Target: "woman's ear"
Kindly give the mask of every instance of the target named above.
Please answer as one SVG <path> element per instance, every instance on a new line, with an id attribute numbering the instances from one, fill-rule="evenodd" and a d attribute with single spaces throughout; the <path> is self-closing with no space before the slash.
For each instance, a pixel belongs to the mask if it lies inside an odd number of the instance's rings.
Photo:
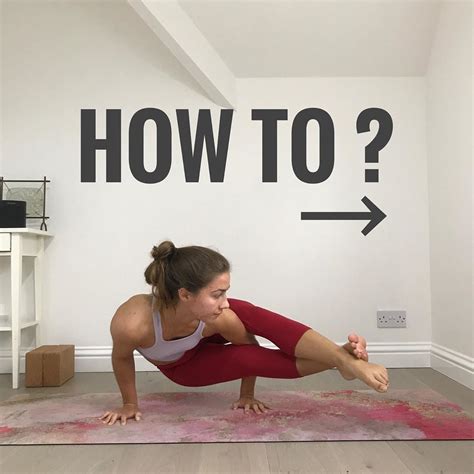
<path id="1" fill-rule="evenodd" d="M 192 293 L 188 291 L 188 290 L 184 288 L 180 288 L 178 291 L 178 295 L 180 300 L 186 301 L 190 299 L 192 297 Z"/>

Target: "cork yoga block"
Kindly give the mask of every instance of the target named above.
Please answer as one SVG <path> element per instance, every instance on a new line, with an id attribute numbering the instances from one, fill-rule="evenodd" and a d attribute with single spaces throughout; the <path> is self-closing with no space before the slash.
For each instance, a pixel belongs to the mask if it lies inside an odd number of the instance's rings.
<path id="1" fill-rule="evenodd" d="M 26 353 L 25 382 L 25 387 L 61 386 L 68 380 L 74 376 L 74 345 L 44 345 Z"/>

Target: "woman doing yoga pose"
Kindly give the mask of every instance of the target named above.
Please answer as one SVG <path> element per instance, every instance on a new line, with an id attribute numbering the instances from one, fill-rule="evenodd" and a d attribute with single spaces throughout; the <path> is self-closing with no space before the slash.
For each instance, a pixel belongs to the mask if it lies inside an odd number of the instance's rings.
<path id="1" fill-rule="evenodd" d="M 145 271 L 145 281 L 152 286 L 151 295 L 134 295 L 118 308 L 112 320 L 110 328 L 113 341 L 112 364 L 123 399 L 123 407 L 105 412 L 100 419 L 111 426 L 119 419 L 124 425 L 129 417 L 138 421 L 141 417 L 135 383 L 134 350 L 138 351 L 168 378 L 180 385 L 193 387 L 204 386 L 241 379 L 240 399 L 233 404 L 233 408 L 243 408 L 247 413 L 251 407 L 257 414 L 266 411 L 267 405 L 253 398 L 256 376 L 292 379 L 336 368 L 345 380 L 359 379 L 378 392 L 386 392 L 389 385 L 386 367 L 368 362 L 365 338 L 351 333 L 345 346 L 339 346 L 306 325 L 241 299 L 228 298 L 226 294 L 230 287 L 230 262 L 219 253 L 209 248 L 196 246 L 176 248 L 172 242 L 165 241 L 151 251 L 153 261 Z M 273 342 L 279 350 L 260 347 L 255 336 L 261 336 Z"/>

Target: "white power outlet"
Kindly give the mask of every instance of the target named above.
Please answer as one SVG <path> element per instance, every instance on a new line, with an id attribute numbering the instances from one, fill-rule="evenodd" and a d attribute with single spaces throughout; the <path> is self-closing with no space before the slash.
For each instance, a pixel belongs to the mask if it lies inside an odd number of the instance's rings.
<path id="1" fill-rule="evenodd" d="M 377 312 L 377 328 L 406 328 L 406 311 L 402 310 L 381 310 Z"/>

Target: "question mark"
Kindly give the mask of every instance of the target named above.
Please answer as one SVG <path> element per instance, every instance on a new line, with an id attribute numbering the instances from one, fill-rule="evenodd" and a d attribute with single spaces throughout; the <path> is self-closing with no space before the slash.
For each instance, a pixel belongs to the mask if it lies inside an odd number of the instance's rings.
<path id="1" fill-rule="evenodd" d="M 356 125 L 358 133 L 368 132 L 370 129 L 370 124 L 372 120 L 376 120 L 379 124 L 379 129 L 376 135 L 370 143 L 365 148 L 365 163 L 379 163 L 379 158 L 378 154 L 380 150 L 382 150 L 391 138 L 393 129 L 393 122 L 391 116 L 386 110 L 378 108 L 368 108 L 361 112 L 357 119 Z M 379 174 L 378 169 L 365 169 L 365 182 L 379 182 Z"/>

